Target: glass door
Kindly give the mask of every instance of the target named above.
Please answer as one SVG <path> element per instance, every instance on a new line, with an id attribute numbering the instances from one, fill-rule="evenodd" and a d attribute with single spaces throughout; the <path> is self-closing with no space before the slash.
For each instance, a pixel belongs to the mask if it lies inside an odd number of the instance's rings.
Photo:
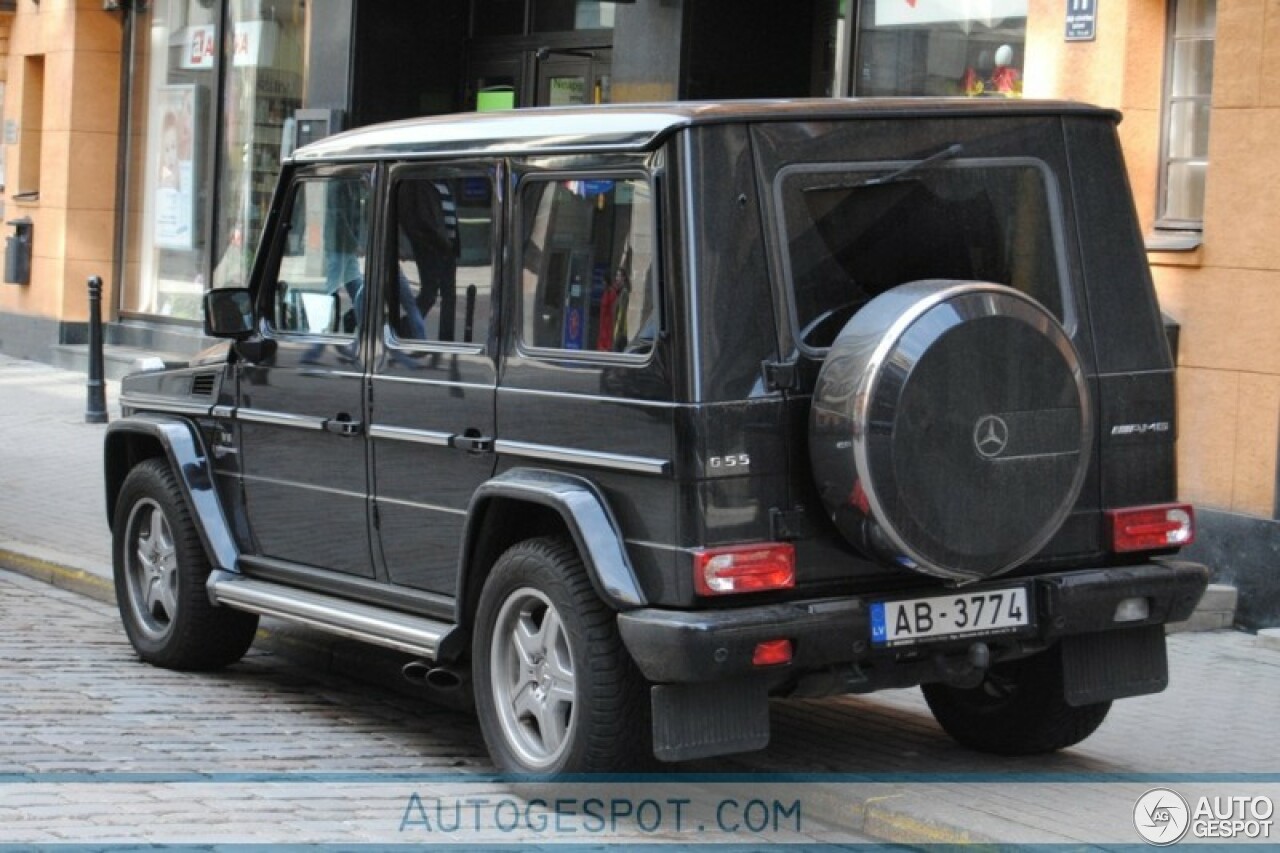
<path id="1" fill-rule="evenodd" d="M 574 52 L 551 52 L 538 63 L 538 76 L 536 106 L 566 106 L 582 104 L 607 103 L 611 101 L 611 50 L 595 50 L 578 55 Z"/>

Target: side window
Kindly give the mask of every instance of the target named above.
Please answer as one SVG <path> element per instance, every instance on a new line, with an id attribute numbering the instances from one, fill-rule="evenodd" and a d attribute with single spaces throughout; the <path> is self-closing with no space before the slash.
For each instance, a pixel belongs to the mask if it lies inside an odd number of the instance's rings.
<path id="1" fill-rule="evenodd" d="M 494 267 L 494 179 L 488 170 L 480 168 L 415 172 L 393 184 L 392 215 L 397 240 L 395 262 L 389 266 L 396 280 L 388 290 L 392 334 L 401 342 L 482 342 L 486 339 L 491 311 Z"/>
<path id="2" fill-rule="evenodd" d="M 643 355 L 652 350 L 658 327 L 656 290 L 657 262 L 652 185 L 642 178 L 576 177 L 572 179 L 528 179 L 522 191 L 524 237 L 521 266 L 521 340 L 527 347 Z"/>
<path id="3" fill-rule="evenodd" d="M 363 311 L 364 270 L 370 208 L 370 185 L 363 176 L 353 175 L 300 181 L 292 188 L 278 258 L 268 322 L 277 332 L 354 337 Z"/>

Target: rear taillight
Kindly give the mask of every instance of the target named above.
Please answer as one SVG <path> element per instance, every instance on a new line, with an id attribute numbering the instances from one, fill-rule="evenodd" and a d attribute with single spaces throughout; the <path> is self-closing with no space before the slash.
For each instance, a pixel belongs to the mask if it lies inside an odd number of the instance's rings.
<path id="1" fill-rule="evenodd" d="M 697 593 L 706 596 L 753 592 L 791 588 L 795 583 L 795 569 L 794 546 L 782 543 L 762 543 L 757 545 L 717 548 L 696 552 L 694 556 L 694 582 Z"/>
<path id="2" fill-rule="evenodd" d="M 1109 527 L 1112 551 L 1127 552 L 1164 549 L 1189 545 L 1194 541 L 1194 513 L 1191 506 L 1182 504 L 1137 507 L 1106 511 L 1105 516 Z"/>

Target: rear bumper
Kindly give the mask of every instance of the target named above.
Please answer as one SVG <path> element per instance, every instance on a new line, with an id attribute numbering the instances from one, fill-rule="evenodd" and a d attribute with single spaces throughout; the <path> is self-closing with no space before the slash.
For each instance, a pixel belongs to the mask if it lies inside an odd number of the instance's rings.
<path id="1" fill-rule="evenodd" d="M 904 658 L 903 650 L 877 648 L 871 641 L 870 605 L 896 595 L 833 598 L 724 610 L 677 611 L 648 608 L 621 613 L 617 619 L 623 640 L 642 673 L 652 682 L 672 684 L 728 680 L 750 675 L 784 678 L 844 665 L 874 664 L 879 670 L 892 669 L 896 659 Z M 1035 609 L 1034 623 L 1017 633 L 993 638 L 955 639 L 911 645 L 905 657 L 918 659 L 924 653 L 964 647 L 980 639 L 994 644 L 1011 643 L 1027 648 L 1045 647 L 1063 637 L 1163 624 L 1188 619 L 1209 581 L 1206 567 L 1176 560 L 1125 567 L 1071 571 L 1028 578 Z M 794 648 L 792 663 L 764 668 L 754 666 L 751 659 L 758 642 L 789 638 Z M 1117 604 L 1133 597 L 1148 601 L 1149 617 L 1139 621 L 1114 622 Z M 1006 580 L 965 587 L 965 593 L 1023 582 Z M 945 590 L 918 594 L 941 595 Z"/>

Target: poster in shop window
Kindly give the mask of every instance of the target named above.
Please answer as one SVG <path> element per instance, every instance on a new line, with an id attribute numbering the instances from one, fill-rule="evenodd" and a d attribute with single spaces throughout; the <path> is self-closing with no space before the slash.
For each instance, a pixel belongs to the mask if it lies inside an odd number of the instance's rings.
<path id="1" fill-rule="evenodd" d="M 155 114 L 158 118 L 158 156 L 155 161 L 154 243 L 159 247 L 174 249 L 189 249 L 194 247 L 195 213 L 195 120 L 197 87 L 193 85 L 162 86 L 158 91 Z"/>

